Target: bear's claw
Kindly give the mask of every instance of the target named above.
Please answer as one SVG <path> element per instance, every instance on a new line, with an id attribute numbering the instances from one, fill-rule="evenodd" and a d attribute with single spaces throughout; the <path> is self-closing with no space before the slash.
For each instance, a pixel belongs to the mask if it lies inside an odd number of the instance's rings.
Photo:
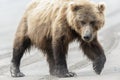
<path id="1" fill-rule="evenodd" d="M 66 77 L 72 77 L 76 76 L 76 73 L 70 72 L 63 74 L 58 74 L 60 75 L 57 74 L 56 76 L 61 78 Z"/>
<path id="2" fill-rule="evenodd" d="M 67 75 L 64 77 L 73 77 L 77 75 L 76 73 L 70 72 L 64 75 Z"/>

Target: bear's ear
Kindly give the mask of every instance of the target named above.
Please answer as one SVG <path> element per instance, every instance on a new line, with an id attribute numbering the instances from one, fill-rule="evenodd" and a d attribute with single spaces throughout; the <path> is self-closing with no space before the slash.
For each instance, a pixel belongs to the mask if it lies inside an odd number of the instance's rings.
<path id="1" fill-rule="evenodd" d="M 100 2 L 99 4 L 98 2 L 98 10 L 101 12 L 99 13 L 103 13 L 105 9 L 105 3 L 104 2 Z"/>
<path id="2" fill-rule="evenodd" d="M 69 5 L 72 11 L 77 11 L 83 7 L 80 5 L 75 4 L 77 3 L 71 2 Z"/>

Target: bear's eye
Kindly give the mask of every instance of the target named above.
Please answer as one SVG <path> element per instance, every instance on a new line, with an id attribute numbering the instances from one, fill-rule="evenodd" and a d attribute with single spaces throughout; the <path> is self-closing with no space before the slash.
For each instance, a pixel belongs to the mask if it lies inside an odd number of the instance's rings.
<path id="1" fill-rule="evenodd" d="M 74 12 L 75 11 L 79 10 L 79 6 L 75 6 L 74 8 Z"/>
<path id="2" fill-rule="evenodd" d="M 90 25 L 94 26 L 92 25 L 95 25 L 96 21 L 92 21 L 91 20 Z"/>
<path id="3" fill-rule="evenodd" d="M 81 21 L 81 24 L 84 25 L 87 23 L 85 21 Z"/>

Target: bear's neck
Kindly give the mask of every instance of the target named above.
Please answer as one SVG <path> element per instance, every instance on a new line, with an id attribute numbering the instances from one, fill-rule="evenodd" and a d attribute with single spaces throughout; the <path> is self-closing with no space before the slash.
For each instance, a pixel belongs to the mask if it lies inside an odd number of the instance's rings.
<path id="1" fill-rule="evenodd" d="M 81 41 L 81 37 L 76 31 L 69 27 L 70 33 L 70 35 L 72 39 L 73 42 L 73 40 L 77 40 Z"/>

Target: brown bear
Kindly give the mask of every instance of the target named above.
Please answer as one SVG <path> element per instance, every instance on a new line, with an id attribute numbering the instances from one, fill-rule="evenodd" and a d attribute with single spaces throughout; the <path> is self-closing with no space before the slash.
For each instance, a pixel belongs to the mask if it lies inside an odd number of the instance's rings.
<path id="1" fill-rule="evenodd" d="M 28 6 L 26 10 L 18 27 L 15 37 L 13 49 L 13 55 L 10 68 L 11 76 L 16 77 L 23 77 L 24 75 L 20 70 L 20 62 L 22 57 L 26 50 L 29 50 L 31 46 L 34 46 L 39 49 L 43 51 L 47 58 L 48 64 L 49 64 L 50 74 L 55 76 L 62 77 L 72 77 L 76 74 L 75 73 L 69 72 L 67 67 L 66 60 L 66 55 L 68 51 L 68 47 L 70 42 L 76 40 L 80 43 L 80 47 L 84 53 L 93 63 L 93 68 L 97 74 L 100 74 L 104 66 L 106 59 L 103 48 L 101 46 L 97 38 L 97 33 L 100 28 L 103 27 L 105 21 L 104 19 L 104 15 L 105 5 L 102 3 L 95 3 L 89 0 L 33 0 Z"/>

